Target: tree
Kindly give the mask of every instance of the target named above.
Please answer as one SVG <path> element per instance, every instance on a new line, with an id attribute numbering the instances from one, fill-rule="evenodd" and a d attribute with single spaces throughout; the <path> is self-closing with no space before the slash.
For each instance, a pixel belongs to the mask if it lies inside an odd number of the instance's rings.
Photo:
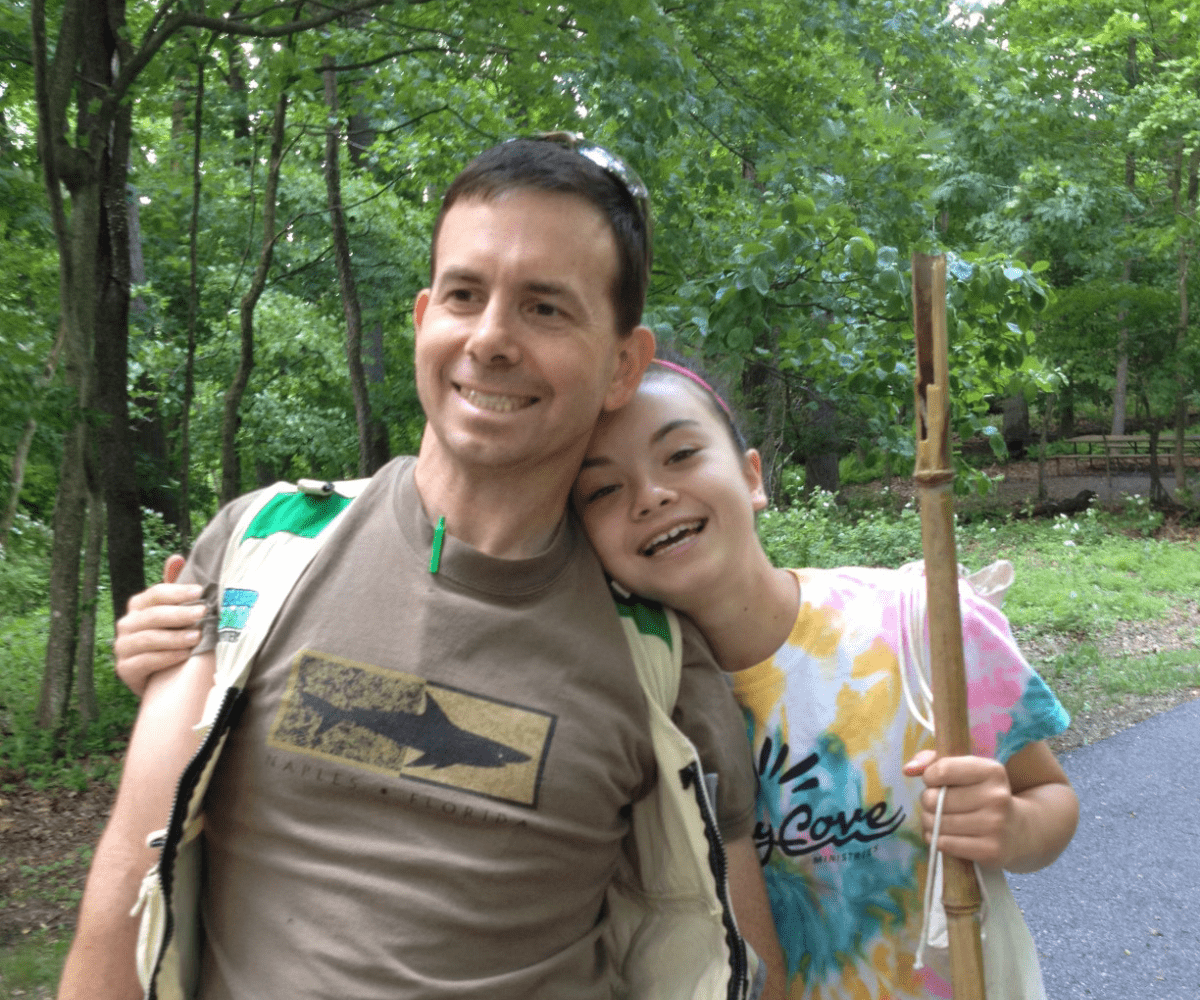
<path id="1" fill-rule="evenodd" d="M 173 36 L 188 27 L 257 37 L 282 37 L 323 24 L 373 3 L 359 2 L 280 22 L 280 8 L 267 3 L 247 12 L 239 5 L 219 17 L 173 9 L 169 0 L 144 16 L 140 41 L 134 44 L 123 0 L 64 0 L 52 51 L 48 41 L 45 1 L 31 0 L 33 71 L 38 127 L 38 148 L 59 256 L 59 301 L 65 336 L 65 372 L 74 396 L 73 426 L 65 436 L 56 507 L 51 579 L 51 623 L 39 721 L 48 726 L 61 714 L 69 696 L 79 602 L 79 558 L 83 538 L 85 481 L 92 473 L 102 482 L 108 515 L 109 572 L 114 610 L 119 613 L 129 595 L 143 588 L 141 528 L 128 419 L 127 377 L 130 256 L 126 181 L 132 125 L 131 88 Z"/>
<path id="2" fill-rule="evenodd" d="M 1188 285 L 1194 225 L 1193 183 L 1200 87 L 1196 56 L 1196 5 L 1146 2 L 1129 11 L 1096 2 L 1064 4 L 1055 0 L 1027 0 L 988 9 L 989 30 L 1005 39 L 1007 56 L 1020 71 L 1024 154 L 1013 156 L 1003 203 L 995 206 L 988 218 L 989 229 L 1024 246 L 1023 252 L 1052 260 L 1050 277 L 1061 288 L 1079 283 L 1094 288 L 1088 296 L 1064 298 L 1064 303 L 1092 301 L 1097 287 L 1117 284 L 1159 288 L 1167 271 L 1174 271 L 1176 326 L 1174 425 L 1181 438 L 1196 381 L 1188 314 Z M 1112 359 L 1113 430 L 1124 431 L 1124 397 L 1131 359 L 1125 345 L 1138 334 L 1128 324 L 1129 311 L 1103 312 L 1118 349 L 1103 354 Z M 1059 342 L 1057 361 L 1070 365 L 1071 345 Z M 1139 288 L 1128 287 L 1124 298 L 1136 302 Z M 1180 453 L 1179 483 L 1185 476 Z M 1154 393 L 1141 398 L 1151 404 Z"/>
<path id="3" fill-rule="evenodd" d="M 342 201 L 341 175 L 339 162 L 341 145 L 338 112 L 337 78 L 332 57 L 326 56 L 324 62 L 324 91 L 329 113 L 326 131 L 325 174 L 330 221 L 346 331 L 346 354 L 355 410 L 359 450 L 358 475 L 367 477 L 376 471 L 373 443 L 375 433 L 363 359 L 362 314 L 351 262 L 351 254 Z"/>

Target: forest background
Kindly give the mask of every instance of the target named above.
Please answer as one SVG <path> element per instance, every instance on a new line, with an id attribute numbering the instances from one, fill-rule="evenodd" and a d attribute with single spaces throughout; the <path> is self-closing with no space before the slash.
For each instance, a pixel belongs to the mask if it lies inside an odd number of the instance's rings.
<path id="1" fill-rule="evenodd" d="M 1049 440 L 1089 428 L 1182 439 L 1197 401 L 1200 355 L 1189 308 L 1200 170 L 1200 0 L 943 2 L 931 0 L 566 0 L 324 0 L 0 0 L 0 454 L 11 471 L 0 482 L 0 641 L 8 661 L 41 663 L 34 733 L 0 700 L 0 734 L 9 760 L 59 759 L 74 768 L 83 732 L 106 712 L 92 673 L 96 636 L 225 499 L 276 479 L 357 477 L 416 447 L 423 421 L 412 383 L 410 304 L 428 277 L 428 235 L 443 187 L 472 155 L 509 136 L 571 128 L 625 157 L 649 184 L 655 218 L 655 258 L 646 318 L 662 342 L 698 357 L 728 384 L 763 452 L 775 508 L 811 511 L 815 486 L 836 493 L 847 461 L 887 480 L 912 468 L 911 252 L 947 254 L 954 431 L 999 457 L 1030 442 L 1029 407 Z M 1191 502 L 1179 446 L 1173 499 L 1155 482 L 1156 501 Z M 987 487 L 986 473 L 963 466 L 960 483 Z"/>
<path id="2" fill-rule="evenodd" d="M 0 491 L 0 545 L 50 524 L 49 618 L 38 724 L 54 730 L 76 702 L 84 725 L 98 714 L 91 669 L 99 600 L 117 612 L 146 581 L 146 542 L 185 545 L 221 502 L 277 478 L 362 476 L 417 445 L 422 421 L 412 382 L 410 304 L 427 277 L 429 228 L 443 188 L 470 155 L 508 136 L 568 127 L 628 158 L 653 191 L 657 245 L 647 318 L 663 342 L 701 357 L 733 386 L 761 447 L 777 506 L 816 486 L 836 492 L 844 455 L 883 472 L 906 471 L 912 452 L 908 257 L 915 248 L 947 253 L 955 428 L 961 438 L 1025 444 L 1030 402 L 1067 437 L 1079 412 L 1183 437 L 1197 386 L 1197 352 L 1188 309 L 1200 159 L 1200 2 L 1111 4 L 1041 0 L 971 5 L 887 0 L 655 4 L 637 1 L 560 3 L 346 0 L 340 4 L 1 0 L 0 18 L 0 453 L 12 461 Z M 22 580 L 8 573 L 6 604 L 21 603 Z M 1187 496 L 1181 446 L 1175 480 Z"/>

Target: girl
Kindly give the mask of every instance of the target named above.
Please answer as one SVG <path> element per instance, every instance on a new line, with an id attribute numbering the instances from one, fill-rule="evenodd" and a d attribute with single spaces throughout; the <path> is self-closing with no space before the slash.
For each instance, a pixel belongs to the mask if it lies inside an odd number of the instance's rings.
<path id="1" fill-rule="evenodd" d="M 918 575 L 883 569 L 791 570 L 773 568 L 757 539 L 754 514 L 766 506 L 759 455 L 745 446 L 726 405 L 704 380 L 675 364 L 656 361 L 630 404 L 600 419 L 574 490 L 574 504 L 601 559 L 618 586 L 678 608 L 700 627 L 729 676 L 750 728 L 760 780 L 755 838 L 786 960 L 790 998 L 917 998 L 950 996 L 949 984 L 930 968 L 914 969 L 923 911 L 923 886 L 938 788 L 947 786 L 938 846 L 944 851 L 992 867 L 1028 872 L 1052 863 L 1073 836 L 1079 807 L 1073 791 L 1044 739 L 1067 728 L 1067 714 L 1018 652 L 1003 615 L 964 586 L 962 605 L 974 756 L 935 760 L 932 738 L 908 715 L 897 652 L 906 636 L 902 604 L 922 582 Z M 118 643 L 120 672 L 131 687 L 173 657 L 182 640 L 169 631 L 141 632 L 130 623 Z M 168 588 L 158 587 L 155 604 L 180 599 Z"/>
<path id="2" fill-rule="evenodd" d="M 766 506 L 758 453 L 744 447 L 725 402 L 699 377 L 671 363 L 655 362 L 630 405 L 600 419 L 574 490 L 574 504 L 605 567 L 620 586 L 677 608 L 695 620 L 730 676 L 751 733 L 760 780 L 756 841 L 787 966 L 790 998 L 950 996 L 949 985 L 930 968 L 913 969 L 923 912 L 922 895 L 938 787 L 947 786 L 939 839 L 941 850 L 992 867 L 1031 872 L 1052 862 L 1072 839 L 1077 818 L 1078 800 L 1044 739 L 1067 728 L 1066 712 L 1019 654 L 1003 615 L 963 585 L 962 604 L 974 756 L 935 760 L 932 737 L 911 718 L 905 705 L 898 655 L 908 620 L 900 608 L 923 582 L 916 574 L 881 569 L 791 570 L 773 568 L 757 539 L 754 513 Z"/>

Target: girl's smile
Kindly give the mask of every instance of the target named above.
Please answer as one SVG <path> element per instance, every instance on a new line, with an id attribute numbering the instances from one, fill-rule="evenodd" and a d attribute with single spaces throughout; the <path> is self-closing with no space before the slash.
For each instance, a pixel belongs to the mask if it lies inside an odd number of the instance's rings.
<path id="1" fill-rule="evenodd" d="M 642 556 L 651 557 L 663 551 L 675 551 L 689 539 L 695 538 L 702 531 L 707 523 L 706 519 L 701 518 L 697 520 L 683 523 L 657 535 L 641 550 Z"/>

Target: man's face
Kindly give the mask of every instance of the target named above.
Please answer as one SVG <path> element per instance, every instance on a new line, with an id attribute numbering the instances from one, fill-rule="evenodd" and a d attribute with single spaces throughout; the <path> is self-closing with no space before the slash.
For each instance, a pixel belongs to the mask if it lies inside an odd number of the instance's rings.
<path id="1" fill-rule="evenodd" d="M 414 308 L 416 382 L 428 423 L 426 445 L 441 452 L 440 458 L 465 471 L 529 470 L 561 461 L 566 475 L 574 475 L 599 413 L 621 405 L 635 389 L 640 370 L 629 377 L 642 336 L 618 337 L 611 295 L 617 264 L 615 237 L 601 212 L 577 196 L 518 189 L 487 201 L 474 199 L 457 202 L 444 216 L 436 247 L 437 270 L 432 287 L 419 293 Z"/>

